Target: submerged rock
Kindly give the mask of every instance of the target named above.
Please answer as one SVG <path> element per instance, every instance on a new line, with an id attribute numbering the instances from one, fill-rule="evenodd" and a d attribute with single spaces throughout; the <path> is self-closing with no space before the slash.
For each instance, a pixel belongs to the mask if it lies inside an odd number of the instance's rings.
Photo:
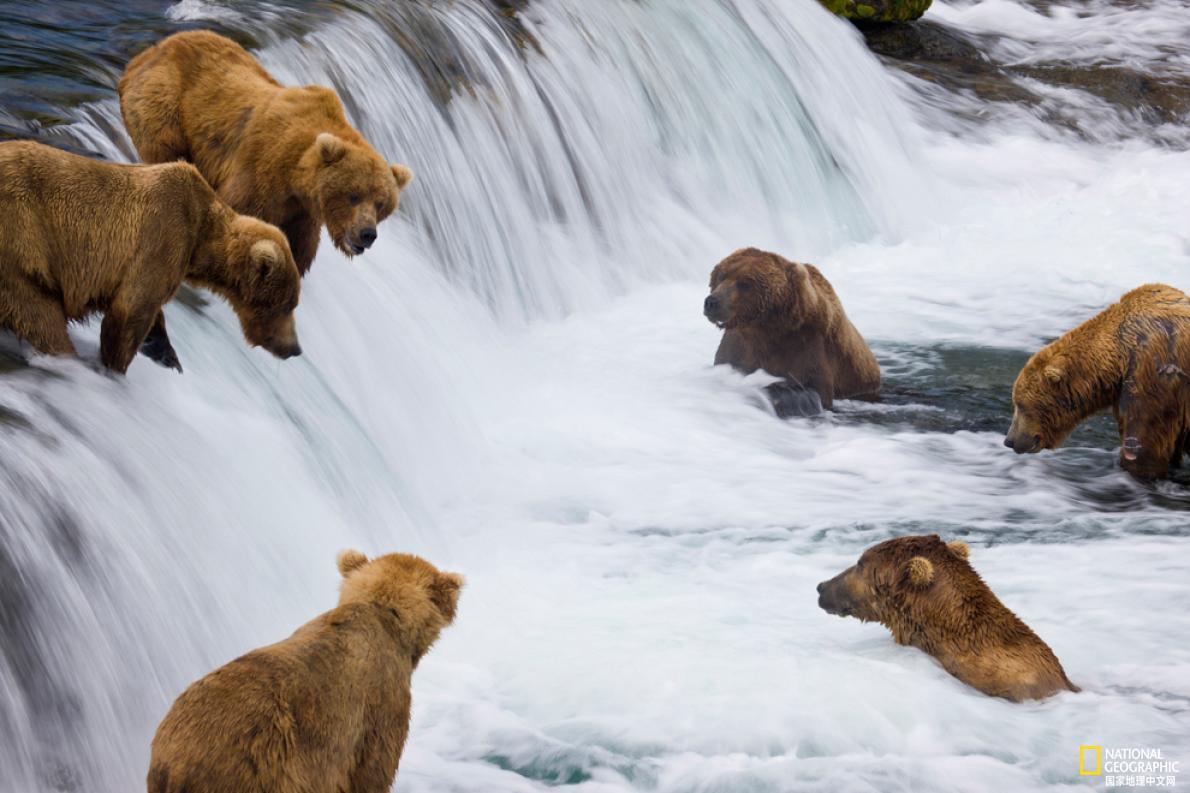
<path id="1" fill-rule="evenodd" d="M 931 5 L 932 0 L 818 0 L 822 5 L 834 13 L 845 18 L 862 23 L 879 23 L 904 22 L 920 18 Z"/>

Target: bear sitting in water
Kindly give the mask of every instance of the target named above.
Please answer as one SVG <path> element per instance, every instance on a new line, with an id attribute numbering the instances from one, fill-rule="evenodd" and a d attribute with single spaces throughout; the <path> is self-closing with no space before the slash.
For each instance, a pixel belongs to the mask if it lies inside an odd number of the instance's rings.
<path id="1" fill-rule="evenodd" d="M 463 580 L 459 575 L 441 572 L 418 556 L 388 554 L 370 561 L 359 551 L 343 551 L 337 562 L 343 579 L 338 606 L 307 623 L 286 640 L 245 654 L 196 682 L 180 695 L 159 727 L 152 744 L 147 793 L 193 793 L 199 791 L 267 791 L 271 793 L 326 793 L 390 791 L 409 729 L 412 673 L 443 629 L 453 621 Z"/>
<path id="2" fill-rule="evenodd" d="M 725 330 L 714 361 L 716 365 L 727 363 L 746 373 L 762 370 L 785 380 L 769 391 L 780 415 L 804 414 L 832 408 L 834 398 L 876 399 L 881 385 L 880 367 L 866 342 L 847 317 L 833 287 L 815 266 L 789 261 L 773 253 L 747 248 L 732 253 L 714 268 L 710 281 L 711 292 L 704 302 L 704 316 Z"/>
<path id="3" fill-rule="evenodd" d="M 951 675 L 986 694 L 1016 701 L 1045 698 L 1060 691 L 1078 691 L 1049 647 L 1011 611 L 1004 606 L 968 562 L 968 547 L 962 542 L 944 543 L 938 535 L 901 537 L 876 544 L 865 551 L 856 564 L 818 587 L 820 608 L 832 614 L 879 622 L 890 629 L 897 644 L 913 646 L 933 656 Z"/>
<path id="4" fill-rule="evenodd" d="M 1118 302 L 1037 352 L 1024 366 L 1013 387 L 1014 416 L 1004 444 L 1019 454 L 1057 448 L 1081 421 L 1110 406 L 1117 421 L 1121 442 L 1120 465 L 1137 478 L 1164 478 L 1190 449 L 1190 297 L 1173 287 L 1151 283 L 1126 293 Z"/>

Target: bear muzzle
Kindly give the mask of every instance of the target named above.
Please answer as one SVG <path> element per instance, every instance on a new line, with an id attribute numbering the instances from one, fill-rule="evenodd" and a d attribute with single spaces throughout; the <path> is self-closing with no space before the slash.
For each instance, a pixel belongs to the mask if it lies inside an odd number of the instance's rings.
<path id="1" fill-rule="evenodd" d="M 704 301 L 704 316 L 714 324 L 721 328 L 725 327 L 728 318 L 729 308 L 724 303 L 718 295 L 711 294 Z"/>
<path id="2" fill-rule="evenodd" d="M 302 353 L 301 347 L 296 340 L 295 341 L 278 344 L 272 343 L 264 346 L 268 351 L 276 357 L 284 360 L 293 357 L 300 356 Z"/>
<path id="3" fill-rule="evenodd" d="M 375 242 L 378 236 L 375 226 L 368 226 L 352 233 L 347 236 L 346 243 L 352 255 L 358 255 L 371 247 Z"/>
<path id="4" fill-rule="evenodd" d="M 1010 429 L 1003 442 L 1006 447 L 1013 450 L 1017 454 L 1038 453 L 1042 448 L 1042 439 L 1040 435 L 1035 434 L 1031 435 L 1018 433 L 1014 433 Z"/>
<path id="5" fill-rule="evenodd" d="M 847 570 L 837 576 L 827 581 L 820 582 L 817 586 L 817 591 L 819 595 L 818 604 L 820 608 L 830 614 L 845 617 L 850 616 L 853 611 L 853 604 L 843 580 Z"/>

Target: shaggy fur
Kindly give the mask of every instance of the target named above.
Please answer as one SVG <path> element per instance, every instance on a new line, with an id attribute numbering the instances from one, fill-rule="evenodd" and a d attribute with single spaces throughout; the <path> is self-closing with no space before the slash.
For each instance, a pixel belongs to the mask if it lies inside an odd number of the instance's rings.
<path id="1" fill-rule="evenodd" d="M 1166 477 L 1171 466 L 1177 466 L 1190 446 L 1190 299 L 1183 292 L 1165 285 L 1149 284 L 1128 292 L 1112 306 L 1035 353 L 1020 373 L 1013 387 L 1014 416 L 1004 444 L 1022 454 L 1057 448 L 1081 421 L 1110 406 L 1117 421 L 1121 442 L 1120 461 L 1123 468 L 1141 479 Z"/>
<path id="2" fill-rule="evenodd" d="M 944 543 L 937 535 L 904 537 L 882 542 L 864 551 L 857 564 L 818 586 L 819 606 L 829 613 L 879 622 L 889 629 L 897 643 L 915 647 L 936 658 L 951 675 L 986 694 L 1016 701 L 1044 698 L 1062 690 L 1076 691 L 1050 648 L 1010 610 L 1004 606 L 968 562 L 968 547 L 960 542 Z"/>
<path id="3" fill-rule="evenodd" d="M 400 191 L 412 180 L 412 172 L 404 165 L 388 164 L 346 120 L 342 104 L 333 90 L 320 86 L 282 87 L 247 51 L 231 40 L 206 30 L 176 33 L 132 59 L 118 84 L 121 108 L 126 127 L 142 161 L 153 163 L 187 160 L 193 163 L 216 191 L 233 209 L 277 225 L 286 234 L 299 271 L 304 276 L 314 260 L 324 224 L 335 246 L 350 257 L 373 245 L 377 225 L 397 209 Z M 162 315 L 157 317 L 147 354 L 162 363 L 171 352 Z"/>
<path id="4" fill-rule="evenodd" d="M 194 793 L 198 791 L 267 791 L 271 793 L 386 793 L 391 789 L 408 732 L 412 673 L 444 627 L 453 621 L 463 580 L 457 574 L 444 573 L 416 555 L 389 554 L 370 561 L 359 551 L 344 551 L 337 562 L 343 579 L 338 606 L 304 625 L 285 641 L 250 652 L 192 684 L 175 702 L 153 738 L 147 793 Z"/>
<path id="5" fill-rule="evenodd" d="M 727 363 L 746 373 L 762 369 L 797 386 L 818 392 L 823 408 L 830 409 L 835 398 L 873 399 L 878 395 L 881 379 L 879 365 L 866 342 L 847 317 L 833 287 L 815 266 L 789 261 L 773 253 L 747 248 L 734 252 L 715 267 L 710 278 L 710 294 L 703 305 L 706 317 L 725 331 L 715 357 L 715 365 Z"/>
<path id="6" fill-rule="evenodd" d="M 293 315 L 299 297 L 300 279 L 284 236 L 275 227 L 254 218 L 238 215 L 217 197 L 193 166 L 182 163 L 154 166 L 134 166 L 103 163 L 32 142 L 0 142 L 0 326 L 21 336 L 41 352 L 56 355 L 75 355 L 66 324 L 103 311 L 100 348 L 103 365 L 123 374 L 161 309 L 186 279 L 223 295 L 235 309 L 247 340 L 283 357 L 299 353 Z"/>

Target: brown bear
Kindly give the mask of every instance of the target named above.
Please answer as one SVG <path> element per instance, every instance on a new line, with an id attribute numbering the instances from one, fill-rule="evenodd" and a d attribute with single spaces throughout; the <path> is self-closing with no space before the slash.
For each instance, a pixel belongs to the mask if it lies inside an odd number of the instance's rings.
<path id="1" fill-rule="evenodd" d="M 196 681 L 179 696 L 161 723 L 152 742 L 147 785 L 148 793 L 183 793 L 199 791 L 266 791 L 270 793 L 383 793 L 392 786 L 409 727 L 412 673 L 444 627 L 453 622 L 463 578 L 441 571 L 417 556 L 393 553 L 370 560 L 357 550 L 341 552 L 337 564 L 343 579 L 338 606 L 301 627 L 287 639 L 246 654 Z"/>
<path id="2" fill-rule="evenodd" d="M 1190 297 L 1173 287 L 1151 283 L 1124 294 L 1120 301 L 1038 351 L 1025 365 L 1013 385 L 1014 415 L 1004 443 L 1020 455 L 1058 447 L 1081 421 L 1110 406 L 1117 421 L 1121 442 L 1120 460 L 1123 468 L 1134 476 L 1145 479 L 1165 477 L 1190 449 Z"/>
<path id="3" fill-rule="evenodd" d="M 784 379 L 790 387 L 816 394 L 822 408 L 831 409 L 834 398 L 875 399 L 880 391 L 881 375 L 877 360 L 856 328 L 852 325 L 829 281 L 812 265 L 791 262 L 778 255 L 753 248 L 736 250 L 713 269 L 710 281 L 711 294 L 704 300 L 704 316 L 725 331 L 713 362 L 717 365 L 726 363 L 746 373 L 762 370 Z M 770 389 L 779 413 L 817 411 L 784 410 L 786 388 Z"/>
<path id="4" fill-rule="evenodd" d="M 156 163 L 183 159 L 193 163 L 221 197 L 236 210 L 277 225 L 286 234 L 299 270 L 304 276 L 314 260 L 323 224 L 336 247 L 349 256 L 360 254 L 377 239 L 377 224 L 397 209 L 400 191 L 413 179 L 407 166 L 387 163 L 346 120 L 342 104 L 333 90 L 321 86 L 283 87 L 246 50 L 229 39 L 207 30 L 175 33 L 131 60 L 117 87 L 125 125 L 142 161 Z M 153 335 L 157 359 L 168 350 L 163 316 L 157 318 Z"/>
<path id="5" fill-rule="evenodd" d="M 194 167 L 184 163 L 151 166 L 110 164 L 31 142 L 0 142 L 0 328 L 11 330 L 45 354 L 75 355 L 66 323 L 103 311 L 100 339 L 101 363 L 119 373 L 125 372 L 164 303 L 172 298 L 185 279 L 223 295 L 237 312 L 246 339 L 282 358 L 300 354 L 293 315 L 299 299 L 300 278 L 284 235 L 273 225 L 236 213 L 220 200 Z"/>
<path id="6" fill-rule="evenodd" d="M 946 544 L 936 535 L 908 536 L 881 542 L 865 550 L 855 565 L 817 586 L 820 608 L 831 614 L 879 622 L 892 631 L 896 643 L 915 647 L 934 657 L 951 675 L 986 694 L 1016 701 L 1043 698 L 1060 691 L 1076 691 L 1051 649 L 1009 609 L 1004 606 L 969 563 L 967 545 L 957 541 Z"/>

